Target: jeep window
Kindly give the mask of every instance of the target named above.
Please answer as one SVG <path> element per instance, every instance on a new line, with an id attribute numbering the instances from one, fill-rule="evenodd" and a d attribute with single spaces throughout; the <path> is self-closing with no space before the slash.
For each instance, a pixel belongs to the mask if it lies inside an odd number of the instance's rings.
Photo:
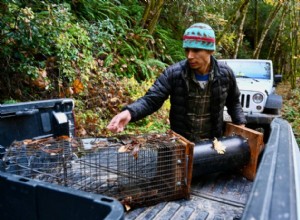
<path id="1" fill-rule="evenodd" d="M 271 79 L 271 67 L 269 62 L 256 62 L 246 61 L 240 62 L 230 61 L 226 61 L 226 64 L 230 66 L 232 69 L 237 78 L 239 77 L 244 78 L 263 79 Z"/>

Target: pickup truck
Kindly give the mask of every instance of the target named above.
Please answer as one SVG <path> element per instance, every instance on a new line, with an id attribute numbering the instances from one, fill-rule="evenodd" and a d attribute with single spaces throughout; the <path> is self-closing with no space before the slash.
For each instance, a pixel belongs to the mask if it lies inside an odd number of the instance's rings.
<path id="1" fill-rule="evenodd" d="M 202 175 L 192 179 L 189 199 L 182 199 L 171 201 L 162 201 L 158 204 L 136 208 L 126 212 L 120 202 L 113 198 L 60 185 L 51 184 L 6 172 L 6 168 L 10 164 L 0 163 L 0 212 L 3 219 L 109 219 L 113 220 L 120 219 L 233 219 L 300 219 L 300 152 L 291 127 L 288 122 L 280 118 L 274 118 L 268 128 L 264 150 L 260 154 L 257 173 L 254 180 L 247 179 L 239 172 L 232 171 L 228 172 L 215 172 Z M 16 140 L 31 139 L 35 140 L 46 137 L 53 137 L 63 135 L 75 137 L 73 108 L 75 102 L 71 99 L 55 99 L 41 101 L 2 105 L 0 107 L 0 161 L 11 143 Z"/>
<path id="2" fill-rule="evenodd" d="M 248 124 L 265 124 L 269 125 L 274 118 L 281 116 L 280 111 L 282 107 L 282 103 L 283 101 L 281 96 L 276 94 L 276 84 L 281 81 L 281 75 L 274 75 L 273 65 L 271 60 L 249 59 L 221 59 L 220 62 L 226 63 L 233 71 L 235 75 L 239 89 L 240 89 L 241 93 L 240 99 Z M 232 121 L 226 110 L 225 109 L 224 116 L 225 121 Z"/>

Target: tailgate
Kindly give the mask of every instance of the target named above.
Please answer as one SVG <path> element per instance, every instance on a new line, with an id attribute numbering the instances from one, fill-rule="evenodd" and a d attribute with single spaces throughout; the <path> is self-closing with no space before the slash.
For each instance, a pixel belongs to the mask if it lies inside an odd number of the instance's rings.
<path id="1" fill-rule="evenodd" d="M 13 104 L 0 105 L 0 145 L 6 147 L 16 140 L 33 139 L 37 139 L 41 137 L 66 135 L 69 136 L 74 136 L 74 117 L 73 115 L 74 103 L 72 99 L 52 99 L 48 100 L 29 102 L 25 102 Z"/>

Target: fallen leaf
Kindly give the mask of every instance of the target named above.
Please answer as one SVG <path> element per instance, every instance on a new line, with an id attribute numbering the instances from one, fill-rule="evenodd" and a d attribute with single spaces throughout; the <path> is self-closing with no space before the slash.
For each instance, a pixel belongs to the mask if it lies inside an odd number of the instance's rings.
<path id="1" fill-rule="evenodd" d="M 68 136 L 66 135 L 62 135 L 58 137 L 57 136 L 57 140 L 64 140 L 69 141 L 72 139 Z"/>
<path id="2" fill-rule="evenodd" d="M 55 155 L 61 152 L 63 152 L 63 148 L 61 148 L 53 149 L 41 148 L 41 150 L 51 155 Z"/>
<path id="3" fill-rule="evenodd" d="M 72 87 L 70 87 L 66 90 L 66 94 L 69 95 L 73 95 L 74 93 L 74 89 L 73 91 Z"/>
<path id="4" fill-rule="evenodd" d="M 77 134 L 80 136 L 84 136 L 88 133 L 86 131 L 83 127 L 79 127 L 77 130 Z"/>
<path id="5" fill-rule="evenodd" d="M 130 152 L 130 148 L 129 150 L 128 146 L 124 145 L 122 146 L 118 149 L 119 154 L 120 153 Z"/>
<path id="6" fill-rule="evenodd" d="M 32 139 L 24 139 L 23 142 L 25 145 L 31 144 L 32 143 Z"/>
<path id="7" fill-rule="evenodd" d="M 83 91 L 84 87 L 82 83 L 79 79 L 75 79 L 73 83 L 73 90 L 75 94 L 77 94 Z"/>
<path id="8" fill-rule="evenodd" d="M 150 128 L 148 127 L 152 126 L 153 122 L 149 122 L 146 126 L 146 128 Z"/>
<path id="9" fill-rule="evenodd" d="M 45 89 L 49 84 L 49 83 L 47 79 L 47 73 L 45 69 L 39 69 L 38 73 L 38 77 L 32 81 L 34 85 L 41 89 Z"/>
<path id="10" fill-rule="evenodd" d="M 135 145 L 133 151 L 132 150 L 132 154 L 136 160 L 137 158 L 138 160 L 138 155 L 140 147 L 140 145 Z"/>
<path id="11" fill-rule="evenodd" d="M 112 98 L 109 100 L 113 103 L 116 103 L 119 99 L 116 97 Z"/>
<path id="12" fill-rule="evenodd" d="M 222 142 L 217 140 L 217 138 L 214 138 L 213 142 L 213 146 L 215 150 L 216 150 L 218 154 L 224 154 L 226 150 L 226 146 L 223 145 Z"/>
<path id="13" fill-rule="evenodd" d="M 128 205 L 126 204 L 124 205 L 127 212 L 131 210 L 131 207 Z"/>

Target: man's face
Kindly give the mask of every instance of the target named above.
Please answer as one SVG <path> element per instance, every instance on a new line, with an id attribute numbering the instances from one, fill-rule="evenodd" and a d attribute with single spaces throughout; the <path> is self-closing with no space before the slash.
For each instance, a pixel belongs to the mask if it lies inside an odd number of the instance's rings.
<path id="1" fill-rule="evenodd" d="M 201 49 L 193 48 L 187 48 L 185 49 L 186 57 L 188 60 L 189 64 L 192 69 L 197 69 L 195 70 L 201 69 L 205 67 L 210 64 L 210 57 L 213 53 L 213 51 Z"/>

